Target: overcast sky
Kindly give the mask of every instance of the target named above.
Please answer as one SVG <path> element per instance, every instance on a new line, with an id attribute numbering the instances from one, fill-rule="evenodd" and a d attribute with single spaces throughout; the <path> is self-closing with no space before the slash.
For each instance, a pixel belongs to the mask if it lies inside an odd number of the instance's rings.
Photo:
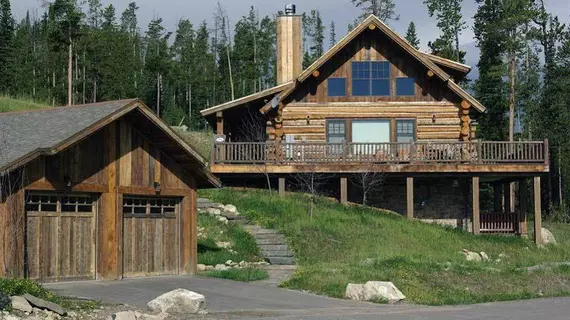
<path id="1" fill-rule="evenodd" d="M 337 35 L 339 39 L 347 33 L 347 24 L 359 15 L 359 10 L 353 7 L 351 0 L 220 0 L 221 5 L 226 9 L 232 24 L 248 12 L 250 6 L 255 6 L 261 15 L 271 15 L 284 8 L 287 3 L 296 3 L 298 12 L 309 11 L 314 8 L 320 10 L 328 30 L 331 19 L 337 24 Z M 178 20 L 182 18 L 190 18 L 195 25 L 204 20 L 211 21 L 216 5 L 216 0 L 137 0 L 139 11 L 139 21 L 143 31 L 151 19 L 156 16 L 163 18 L 165 25 L 170 31 L 174 31 Z M 439 36 L 435 21 L 427 13 L 423 0 L 396 0 L 396 9 L 400 17 L 399 21 L 389 23 L 398 33 L 404 34 L 410 21 L 414 21 L 417 26 L 422 49 L 426 50 L 428 41 L 433 40 Z M 467 61 L 471 64 L 476 63 L 478 54 L 473 46 L 472 18 L 476 11 L 476 4 L 474 0 L 464 0 L 463 14 L 467 21 L 469 28 L 463 32 L 460 40 L 462 45 L 468 52 Z M 27 10 L 42 12 L 40 5 L 42 0 L 11 0 L 14 13 L 18 19 L 22 18 Z M 549 10 L 560 17 L 563 22 L 570 22 L 570 0 L 546 0 Z M 105 5 L 112 4 L 116 7 L 118 17 L 132 0 L 101 0 Z"/>

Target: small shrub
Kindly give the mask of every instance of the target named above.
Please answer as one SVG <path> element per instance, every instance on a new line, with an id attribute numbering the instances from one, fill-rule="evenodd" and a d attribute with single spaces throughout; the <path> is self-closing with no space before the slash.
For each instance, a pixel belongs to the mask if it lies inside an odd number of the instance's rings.
<path id="1" fill-rule="evenodd" d="M 9 310 L 11 307 L 11 300 L 9 296 L 4 293 L 0 291 L 0 310 Z"/>
<path id="2" fill-rule="evenodd" d="M 47 290 L 38 283 L 34 281 L 27 279 L 20 278 L 12 279 L 2 278 L 0 281 L 0 292 L 2 292 L 9 296 L 22 295 L 26 293 L 44 299 L 54 295 Z"/>

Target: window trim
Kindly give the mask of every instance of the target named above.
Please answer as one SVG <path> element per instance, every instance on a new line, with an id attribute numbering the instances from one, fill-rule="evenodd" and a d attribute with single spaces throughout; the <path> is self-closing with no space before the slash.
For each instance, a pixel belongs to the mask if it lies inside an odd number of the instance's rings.
<path id="1" fill-rule="evenodd" d="M 145 196 L 131 195 L 124 195 L 123 200 L 121 206 L 121 212 L 124 218 L 156 218 L 175 219 L 180 215 L 181 200 L 176 197 Z M 161 205 L 152 205 L 152 200 L 159 201 L 163 201 L 165 200 L 174 202 L 174 205 L 164 205 L 164 201 Z M 125 202 L 129 200 L 135 201 L 136 200 L 144 202 L 144 206 L 142 205 L 134 205 L 136 204 L 127 205 Z M 161 214 L 152 213 L 152 208 L 160 207 Z M 135 212 L 135 208 L 145 208 L 145 213 L 143 214 Z M 165 213 L 165 208 L 174 209 L 174 213 Z M 126 211 L 125 208 L 131 208 L 130 212 Z"/>
<path id="2" fill-rule="evenodd" d="M 331 134 L 329 128 L 329 124 L 332 122 L 342 123 L 344 127 L 344 142 L 347 142 L 348 140 L 347 123 L 347 119 L 332 118 L 330 119 L 326 119 L 325 123 L 326 127 L 326 133 L 325 131 L 326 137 L 326 143 L 332 143 L 328 141 Z M 340 134 L 332 134 L 339 137 L 340 137 Z"/>
<path id="3" fill-rule="evenodd" d="M 60 193 L 45 191 L 30 191 L 25 193 L 24 208 L 27 215 L 32 217 L 41 216 L 55 216 L 78 217 L 92 217 L 97 213 L 98 199 L 97 194 L 79 193 Z M 67 204 L 67 206 L 73 205 L 75 211 L 63 211 L 65 205 L 64 200 L 66 198 L 83 198 L 88 200 L 88 202 L 82 202 L 77 201 L 73 204 Z M 55 198 L 55 202 L 51 202 L 47 205 L 55 206 L 55 210 L 48 210 L 42 209 L 42 204 L 41 197 L 48 197 Z M 90 210 L 85 210 L 81 211 L 79 207 L 90 207 Z M 37 210 L 32 209 L 29 207 L 35 205 L 39 206 Z M 40 197 L 39 201 L 33 201 L 32 197 Z"/>
<path id="4" fill-rule="evenodd" d="M 413 123 L 413 143 L 417 142 L 418 130 L 417 122 L 417 118 L 405 118 L 383 117 L 370 117 L 366 118 L 329 118 L 325 119 L 326 133 L 326 144 L 330 143 L 329 140 L 329 121 L 335 121 L 344 122 L 345 130 L 345 141 L 352 144 L 352 122 L 356 120 L 357 121 L 373 121 L 384 120 L 390 122 L 390 129 L 391 133 L 390 138 L 390 143 L 397 143 L 398 137 L 397 129 L 397 125 L 398 121 L 409 121 Z"/>
<path id="5" fill-rule="evenodd" d="M 399 121 L 406 122 L 411 122 L 412 124 L 413 130 L 412 134 L 413 142 L 417 142 L 417 135 L 418 131 L 417 124 L 417 119 L 413 118 L 395 118 L 395 136 L 395 140 L 394 142 L 398 143 L 398 130 L 397 126 Z"/>

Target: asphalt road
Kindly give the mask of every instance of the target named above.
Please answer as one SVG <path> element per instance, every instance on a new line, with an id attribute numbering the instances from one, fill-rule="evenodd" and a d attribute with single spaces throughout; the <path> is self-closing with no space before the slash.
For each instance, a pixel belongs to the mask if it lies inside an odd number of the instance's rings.
<path id="1" fill-rule="evenodd" d="M 460 319 L 464 320 L 477 319 L 493 319 L 542 320 L 570 319 L 570 299 L 566 298 L 544 299 L 450 307 L 429 307 L 410 305 L 382 305 L 329 298 L 301 292 L 271 287 L 263 284 L 250 284 L 195 276 L 197 277 L 162 277 L 126 280 L 109 282 L 93 281 L 45 284 L 47 288 L 64 295 L 95 299 L 108 303 L 126 304 L 145 310 L 147 302 L 166 292 L 179 288 L 195 291 L 204 295 L 210 312 L 209 318 L 216 319 L 303 319 L 307 320 L 352 319 L 366 320 L 371 319 L 401 320 L 408 319 Z"/>

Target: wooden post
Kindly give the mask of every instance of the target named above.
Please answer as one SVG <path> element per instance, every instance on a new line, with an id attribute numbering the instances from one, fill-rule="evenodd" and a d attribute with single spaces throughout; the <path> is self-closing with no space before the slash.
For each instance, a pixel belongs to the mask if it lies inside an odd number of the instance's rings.
<path id="1" fill-rule="evenodd" d="M 514 213 L 515 212 L 516 202 L 516 184 L 515 182 L 511 182 L 510 184 L 509 182 L 509 207 L 510 213 Z"/>
<path id="2" fill-rule="evenodd" d="M 347 204 L 348 202 L 348 181 L 347 177 L 341 177 L 340 180 L 340 203 L 343 204 Z"/>
<path id="3" fill-rule="evenodd" d="M 503 212 L 502 205 L 502 186 L 498 184 L 494 184 L 493 186 L 494 192 L 494 211 L 495 213 L 499 213 Z"/>
<path id="4" fill-rule="evenodd" d="M 503 195 L 504 201 L 503 199 L 504 204 L 503 211 L 505 213 L 511 213 L 511 206 L 510 187 L 510 183 L 507 183 L 503 184 Z"/>
<path id="5" fill-rule="evenodd" d="M 414 216 L 414 178 L 412 177 L 408 177 L 407 180 L 407 216 L 409 220 L 413 220 Z"/>
<path id="6" fill-rule="evenodd" d="M 219 137 L 220 136 L 224 134 L 224 125 L 223 112 L 217 112 L 216 114 L 217 124 L 216 133 Z"/>
<path id="7" fill-rule="evenodd" d="M 281 197 L 285 196 L 286 188 L 286 182 L 285 178 L 281 178 L 281 176 L 278 180 L 279 190 L 279 196 Z"/>
<path id="8" fill-rule="evenodd" d="M 480 205 L 479 196 L 480 198 L 479 189 L 479 177 L 473 177 L 472 180 L 472 205 L 473 215 L 472 219 L 473 229 L 473 233 L 477 235 L 480 234 Z"/>
<path id="9" fill-rule="evenodd" d="M 534 195 L 534 226 L 535 230 L 534 235 L 535 243 L 538 245 L 542 244 L 542 228 L 541 205 L 541 179 L 538 175 L 538 177 L 534 177 L 534 189 L 533 187 Z"/>
<path id="10" fill-rule="evenodd" d="M 527 193 L 526 194 L 527 188 L 527 183 L 526 179 L 522 179 L 519 184 L 519 195 L 520 207 L 519 232 L 522 238 L 527 238 L 528 236 L 527 214 L 528 212 L 528 202 L 529 204 Z"/>
<path id="11" fill-rule="evenodd" d="M 189 187 L 191 188 L 190 192 L 183 197 L 181 206 L 179 222 L 180 224 L 179 229 L 180 233 L 179 250 L 180 254 L 179 265 L 179 274 L 186 275 L 192 275 L 196 273 L 197 263 L 197 217 L 196 206 L 197 198 L 196 187 L 197 187 L 195 179 L 191 178 Z"/>

